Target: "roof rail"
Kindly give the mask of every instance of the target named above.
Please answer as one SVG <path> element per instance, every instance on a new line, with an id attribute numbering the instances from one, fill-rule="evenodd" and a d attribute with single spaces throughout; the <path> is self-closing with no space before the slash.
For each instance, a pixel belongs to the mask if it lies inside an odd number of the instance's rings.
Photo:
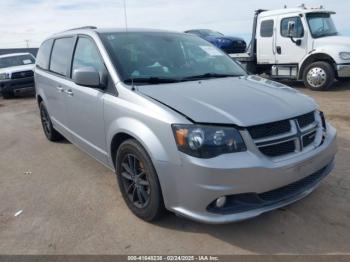
<path id="1" fill-rule="evenodd" d="M 82 27 L 74 28 L 63 31 L 65 32 L 74 30 L 87 29 L 97 29 L 97 27 L 95 26 L 84 26 Z"/>

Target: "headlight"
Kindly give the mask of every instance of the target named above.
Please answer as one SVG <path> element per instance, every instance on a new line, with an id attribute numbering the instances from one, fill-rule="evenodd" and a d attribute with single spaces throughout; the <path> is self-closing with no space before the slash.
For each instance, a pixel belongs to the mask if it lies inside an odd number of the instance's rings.
<path id="1" fill-rule="evenodd" d="M 212 158 L 219 155 L 223 154 L 246 151 L 246 147 L 242 138 L 240 134 L 237 129 L 229 127 L 206 126 L 202 125 L 190 125 L 174 124 L 172 126 L 175 138 L 177 144 L 178 150 L 189 155 L 200 158 Z"/>
<path id="2" fill-rule="evenodd" d="M 0 76 L 0 80 L 5 80 L 10 78 L 9 74 L 7 73 L 1 73 Z"/>
<path id="3" fill-rule="evenodd" d="M 340 52 L 339 55 L 340 58 L 344 60 L 350 60 L 350 52 Z"/>

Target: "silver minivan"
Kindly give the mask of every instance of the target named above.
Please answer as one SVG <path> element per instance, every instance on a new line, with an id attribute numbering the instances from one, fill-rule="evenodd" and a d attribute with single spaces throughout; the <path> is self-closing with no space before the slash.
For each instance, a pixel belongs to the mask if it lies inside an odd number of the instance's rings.
<path id="1" fill-rule="evenodd" d="M 301 199 L 314 190 L 333 168 L 336 151 L 336 130 L 325 119 L 314 100 L 287 86 L 256 76 L 248 75 L 244 69 L 224 53 L 206 41 L 192 35 L 166 31 L 127 29 L 98 29 L 94 27 L 86 27 L 57 34 L 44 41 L 39 50 L 35 71 L 36 92 L 44 133 L 49 140 L 56 141 L 65 138 L 115 172 L 123 198 L 130 209 L 135 215 L 147 221 L 155 220 L 168 210 L 185 217 L 207 223 L 225 223 L 251 218 Z"/>

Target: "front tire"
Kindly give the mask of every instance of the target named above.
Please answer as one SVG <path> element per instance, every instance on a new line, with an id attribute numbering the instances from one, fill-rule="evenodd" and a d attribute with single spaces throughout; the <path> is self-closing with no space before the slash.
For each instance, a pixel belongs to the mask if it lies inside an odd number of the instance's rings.
<path id="1" fill-rule="evenodd" d="M 159 219 L 164 213 L 165 209 L 161 189 L 157 175 L 149 156 L 142 146 L 135 139 L 130 139 L 123 142 L 119 147 L 116 158 L 116 173 L 119 186 L 123 197 L 129 209 L 138 217 L 149 222 Z"/>
<path id="2" fill-rule="evenodd" d="M 41 101 L 39 106 L 40 112 L 41 121 L 44 133 L 48 140 L 53 141 L 59 141 L 63 139 L 63 137 L 60 133 L 55 130 L 52 124 L 51 119 L 49 115 L 45 105 L 43 101 Z"/>
<path id="3" fill-rule="evenodd" d="M 13 91 L 2 91 L 2 95 L 4 99 L 10 99 L 14 97 L 14 95 Z"/>
<path id="4" fill-rule="evenodd" d="M 321 91 L 329 90 L 332 86 L 334 82 L 335 77 L 335 73 L 333 68 L 329 63 L 321 61 L 322 62 L 316 62 L 312 63 L 305 68 L 303 76 L 303 80 L 306 87 L 312 90 Z"/>

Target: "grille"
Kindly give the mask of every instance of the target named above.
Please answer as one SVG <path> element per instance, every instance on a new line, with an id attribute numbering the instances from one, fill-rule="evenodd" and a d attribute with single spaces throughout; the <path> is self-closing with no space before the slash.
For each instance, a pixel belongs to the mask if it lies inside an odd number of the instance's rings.
<path id="1" fill-rule="evenodd" d="M 291 125 L 289 120 L 284 120 L 282 121 L 274 122 L 266 124 L 259 125 L 248 127 L 248 131 L 253 139 L 257 139 L 266 137 L 273 136 L 289 132 L 291 129 Z"/>
<path id="2" fill-rule="evenodd" d="M 236 41 L 238 42 L 234 42 L 229 46 L 225 46 L 221 48 L 227 53 L 240 53 L 245 52 L 246 48 L 246 43 L 243 41 Z"/>
<path id="3" fill-rule="evenodd" d="M 302 179 L 295 182 L 279 188 L 273 190 L 258 194 L 254 193 L 246 193 L 226 196 L 227 198 L 226 204 L 220 208 L 215 206 L 215 201 L 208 205 L 207 209 L 209 212 L 223 214 L 232 214 L 256 209 L 263 208 L 263 207 L 275 205 L 284 201 L 295 198 L 302 194 L 306 191 L 316 186 L 329 172 L 326 172 L 333 166 L 332 162 L 326 166 L 314 173 Z"/>
<path id="4" fill-rule="evenodd" d="M 261 147 L 259 148 L 261 152 L 267 156 L 271 157 L 275 157 L 279 156 L 284 155 L 295 152 L 296 148 L 295 145 L 294 140 L 290 140 L 292 141 L 289 141 L 277 144 Z"/>
<path id="5" fill-rule="evenodd" d="M 248 127 L 247 130 L 254 141 L 260 152 L 269 157 L 277 157 L 293 153 L 302 151 L 304 147 L 311 145 L 315 141 L 317 130 L 321 127 L 321 123 L 316 123 L 315 112 L 311 112 L 303 115 L 298 116 L 293 119 L 284 120 L 265 124 Z"/>
<path id="6" fill-rule="evenodd" d="M 313 143 L 315 139 L 316 135 L 316 131 L 312 132 L 311 133 L 304 136 L 302 140 L 303 142 L 303 146 L 305 147 Z"/>
<path id="7" fill-rule="evenodd" d="M 31 70 L 27 70 L 29 71 L 25 71 L 12 73 L 12 79 L 17 79 L 30 77 L 34 76 L 34 72 Z"/>
<path id="8" fill-rule="evenodd" d="M 259 193 L 259 197 L 264 201 L 280 201 L 284 199 L 297 194 L 304 189 L 315 184 L 321 180 L 324 175 L 324 170 L 328 167 L 326 166 L 320 170 L 298 181 L 278 189 L 274 190 L 260 194 Z"/>
<path id="9" fill-rule="evenodd" d="M 303 128 L 313 123 L 314 121 L 315 123 L 315 117 L 314 112 L 310 112 L 310 113 L 305 114 L 298 117 L 297 118 L 298 123 L 300 128 Z"/>

